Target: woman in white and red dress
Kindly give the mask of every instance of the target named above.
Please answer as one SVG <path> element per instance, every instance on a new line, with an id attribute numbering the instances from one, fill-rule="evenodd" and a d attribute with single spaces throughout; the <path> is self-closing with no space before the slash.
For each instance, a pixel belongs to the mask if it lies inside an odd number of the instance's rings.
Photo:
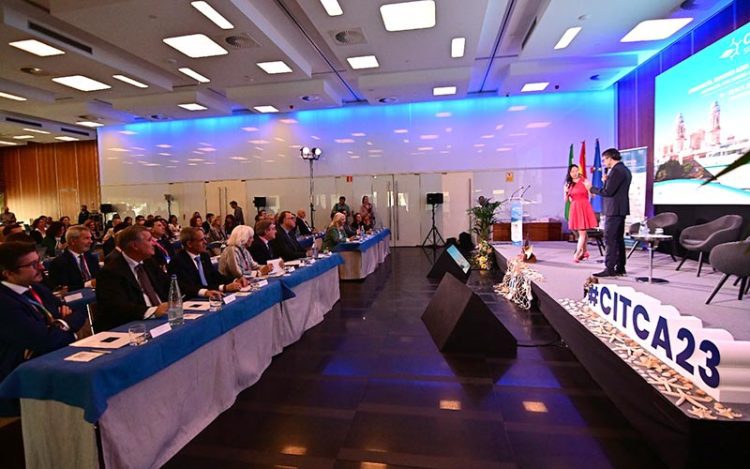
<path id="1" fill-rule="evenodd" d="M 577 231 L 579 235 L 578 240 L 577 249 L 574 255 L 574 262 L 578 263 L 581 259 L 585 259 L 589 257 L 587 246 L 587 230 L 598 227 L 598 223 L 590 201 L 590 194 L 584 183 L 585 178 L 581 177 L 579 166 L 575 165 L 570 165 L 566 179 L 566 183 L 564 187 L 564 192 L 565 200 L 570 202 L 569 216 L 568 225 L 571 230 Z"/>

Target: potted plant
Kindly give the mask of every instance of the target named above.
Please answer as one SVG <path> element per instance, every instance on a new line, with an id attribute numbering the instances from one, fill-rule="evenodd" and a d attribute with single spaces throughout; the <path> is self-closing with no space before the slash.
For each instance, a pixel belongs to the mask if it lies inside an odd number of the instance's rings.
<path id="1" fill-rule="evenodd" d="M 474 225 L 473 230 L 476 234 L 478 238 L 478 242 L 472 257 L 471 262 L 475 268 L 483 270 L 488 270 L 492 268 L 493 264 L 493 250 L 489 242 L 492 225 L 494 222 L 494 216 L 496 209 L 502 204 L 499 202 L 493 202 L 491 199 L 480 196 L 478 200 L 478 205 L 466 211 L 474 217 Z"/>

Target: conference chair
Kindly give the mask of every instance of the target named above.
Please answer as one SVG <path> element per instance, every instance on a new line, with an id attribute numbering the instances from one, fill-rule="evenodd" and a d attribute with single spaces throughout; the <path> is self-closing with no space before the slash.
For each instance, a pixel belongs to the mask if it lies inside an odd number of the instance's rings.
<path id="1" fill-rule="evenodd" d="M 93 325 L 96 321 L 97 314 L 97 310 L 96 303 L 90 303 L 86 305 L 87 313 L 87 320 L 88 328 L 91 333 L 87 335 L 92 335 L 97 333 Z M 87 327 L 85 323 L 81 330 Z M 82 336 L 78 339 L 83 338 Z"/>
<path id="2" fill-rule="evenodd" d="M 650 233 L 655 233 L 656 229 L 661 229 L 665 230 L 676 225 L 679 219 L 677 214 L 673 212 L 663 212 L 647 220 L 646 224 Z M 641 223 L 635 223 L 630 226 L 629 233 L 632 234 L 637 234 L 640 229 Z M 674 240 L 670 241 L 671 247 L 670 257 L 676 262 L 675 251 L 676 246 Z M 637 240 L 627 255 L 628 260 L 641 243 Z"/>
<path id="3" fill-rule="evenodd" d="M 704 254 L 710 254 L 712 249 L 721 244 L 737 241 L 740 235 L 743 223 L 743 218 L 738 215 L 726 215 L 710 222 L 686 228 L 681 232 L 679 239 L 680 245 L 687 251 L 682 260 L 675 270 L 679 270 L 687 259 L 689 252 L 693 251 L 699 253 L 697 277 L 700 277 Z"/>
<path id="4" fill-rule="evenodd" d="M 716 270 L 724 274 L 722 278 L 717 285 L 705 303 L 708 305 L 731 275 L 736 275 L 740 283 L 738 296 L 738 300 L 742 300 L 744 296 L 750 288 L 750 238 L 744 241 L 723 243 L 714 247 L 710 252 L 709 261 Z"/>

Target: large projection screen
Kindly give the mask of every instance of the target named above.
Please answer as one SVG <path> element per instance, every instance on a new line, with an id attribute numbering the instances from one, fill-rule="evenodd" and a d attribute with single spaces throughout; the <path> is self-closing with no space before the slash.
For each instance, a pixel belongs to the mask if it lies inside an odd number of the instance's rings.
<path id="1" fill-rule="evenodd" d="M 654 204 L 703 205 L 750 204 L 750 165 L 743 166 L 707 185 L 703 184 L 750 149 L 750 28 L 748 24 L 719 40 L 696 54 L 657 76 L 655 93 Z"/>

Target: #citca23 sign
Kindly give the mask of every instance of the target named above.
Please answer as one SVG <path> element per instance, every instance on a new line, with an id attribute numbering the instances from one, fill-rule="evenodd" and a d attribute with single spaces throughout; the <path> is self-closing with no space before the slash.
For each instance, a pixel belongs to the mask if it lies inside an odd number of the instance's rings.
<path id="1" fill-rule="evenodd" d="M 703 322 L 695 317 L 681 314 L 675 307 L 663 304 L 657 299 L 636 291 L 632 288 L 609 284 L 595 284 L 590 288 L 586 301 L 593 310 L 685 377 L 713 398 L 722 402 L 750 403 L 750 342 L 735 340 L 729 332 L 723 329 L 704 327 Z"/>

